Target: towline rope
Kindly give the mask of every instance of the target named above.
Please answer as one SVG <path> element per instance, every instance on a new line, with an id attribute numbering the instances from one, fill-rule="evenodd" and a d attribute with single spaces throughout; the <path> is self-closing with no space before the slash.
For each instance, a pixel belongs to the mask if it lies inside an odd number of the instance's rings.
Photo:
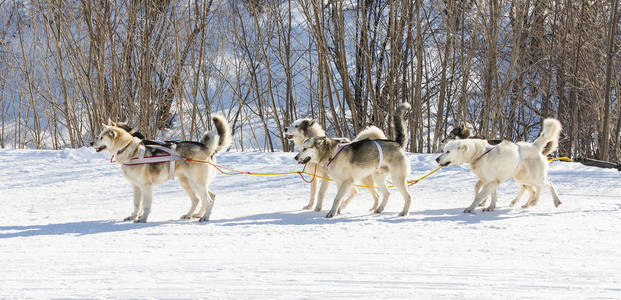
<path id="1" fill-rule="evenodd" d="M 323 176 L 317 175 L 317 166 L 316 164 L 313 173 L 306 172 L 306 163 L 302 171 L 281 172 L 271 173 L 265 173 L 246 171 L 242 171 L 222 166 L 206 160 L 184 159 L 184 163 L 194 162 L 199 163 L 204 163 L 212 165 L 215 168 L 221 173 L 225 175 L 241 175 L 239 174 L 258 176 L 279 176 L 297 174 L 307 183 L 311 183 L 318 178 L 329 181 L 333 181 L 332 179 Z M 444 167 L 439 167 L 417 179 L 407 181 L 407 185 L 410 186 L 415 184 L 428 177 Z M 562 161 L 573 162 L 573 160 L 567 157 L 559 157 L 548 159 L 549 162 L 558 161 Z M 368 188 L 381 188 L 378 186 L 371 186 L 354 184 L 355 187 Z M 309 181 L 303 176 L 306 175 L 313 176 Z M 389 185 L 388 188 L 394 188 L 394 185 Z"/>

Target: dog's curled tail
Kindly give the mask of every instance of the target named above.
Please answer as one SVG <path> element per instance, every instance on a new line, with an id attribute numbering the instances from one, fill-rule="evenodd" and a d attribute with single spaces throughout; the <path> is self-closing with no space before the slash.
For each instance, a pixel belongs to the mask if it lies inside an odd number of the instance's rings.
<path id="1" fill-rule="evenodd" d="M 405 113 L 411 109 L 411 105 L 406 102 L 402 102 L 397 108 L 396 113 L 394 117 L 393 122 L 395 133 L 395 141 L 399 144 L 402 149 L 404 149 L 408 142 L 408 138 L 406 133 L 404 117 Z"/>
<path id="2" fill-rule="evenodd" d="M 386 137 L 383 131 L 377 127 L 375 126 L 368 126 L 362 131 L 358 134 L 354 140 L 355 141 L 366 140 L 364 139 L 375 140 L 386 139 Z"/>
<path id="3" fill-rule="evenodd" d="M 230 132 L 230 128 L 227 120 L 223 116 L 213 114 L 212 118 L 215 128 L 215 130 L 210 131 L 203 136 L 201 142 L 207 146 L 208 152 L 212 155 L 221 151 L 226 150 L 231 146 L 232 138 Z"/>
<path id="4" fill-rule="evenodd" d="M 533 143 L 541 152 L 544 156 L 549 154 L 554 151 L 558 148 L 558 142 L 560 134 L 562 127 L 561 123 L 557 120 L 552 118 L 548 118 L 543 121 L 543 128 L 541 133 L 537 139 Z"/>

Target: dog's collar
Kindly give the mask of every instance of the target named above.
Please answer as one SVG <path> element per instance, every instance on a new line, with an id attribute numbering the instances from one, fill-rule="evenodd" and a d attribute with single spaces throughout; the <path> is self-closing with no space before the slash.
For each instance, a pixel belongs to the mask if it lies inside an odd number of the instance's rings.
<path id="1" fill-rule="evenodd" d="M 116 156 L 120 155 L 121 154 L 128 149 L 128 148 L 133 142 L 134 141 L 130 141 L 129 143 L 118 151 L 117 150 Z"/>
<path id="2" fill-rule="evenodd" d="M 484 153 L 481 155 L 471 163 L 473 165 L 479 161 L 482 158 L 490 152 L 496 148 L 496 146 L 490 146 L 488 145 Z"/>
<path id="3" fill-rule="evenodd" d="M 338 145 L 338 149 L 336 153 L 329 159 L 326 165 L 327 168 L 336 158 L 341 152 L 344 149 L 349 145 L 352 143 L 343 143 Z"/>

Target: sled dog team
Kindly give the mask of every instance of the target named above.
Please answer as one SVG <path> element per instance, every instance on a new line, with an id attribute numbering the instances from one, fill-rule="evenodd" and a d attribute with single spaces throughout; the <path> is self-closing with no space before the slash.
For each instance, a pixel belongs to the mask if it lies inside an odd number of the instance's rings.
<path id="1" fill-rule="evenodd" d="M 223 116 L 213 115 L 214 130 L 207 132 L 199 142 L 151 142 L 123 122 L 109 122 L 92 144 L 98 153 L 106 149 L 121 166 L 122 173 L 133 186 L 134 209 L 125 221 L 146 222 L 151 209 L 153 186 L 161 184 L 173 177 L 178 178 L 179 183 L 191 200 L 190 209 L 180 217 L 184 219 L 197 218 L 202 222 L 209 220 L 216 195 L 208 189 L 218 170 L 214 166 L 216 153 L 230 148 L 231 136 L 228 123 Z M 377 189 L 368 188 L 374 201 L 371 211 L 380 214 L 386 206 L 390 193 L 386 185 L 387 177 L 391 177 L 392 182 L 404 199 L 404 205 L 399 215 L 407 216 L 413 198 L 407 188 L 407 178 L 410 172 L 410 163 L 403 151 L 408 141 L 404 118 L 405 114 L 410 108 L 409 104 L 403 103 L 398 106 L 393 120 L 394 138 L 389 140 L 380 129 L 374 126 L 369 126 L 357 135 L 353 141 L 325 137 L 325 130 L 313 119 L 299 119 L 284 130 L 287 139 L 294 142 L 299 151 L 295 159 L 319 176 L 331 178 L 337 184 L 337 193 L 331 208 L 326 217 L 330 218 L 340 213 L 358 193 L 354 185 L 377 186 L 382 195 L 381 202 Z M 546 155 L 556 150 L 561 129 L 560 121 L 548 118 L 544 120 L 542 132 L 534 142 L 489 141 L 479 137 L 472 137 L 465 126 L 457 126 L 443 142 L 443 152 L 436 160 L 440 166 L 469 164 L 473 173 L 479 177 L 474 190 L 474 202 L 463 211 L 471 214 L 478 205 L 483 206 L 491 194 L 491 203 L 482 211 L 493 211 L 496 206 L 498 185 L 512 177 L 520 188 L 520 192 L 512 202 L 513 207 L 527 191 L 530 196 L 523 208 L 536 205 L 540 197 L 543 187 L 549 187 L 556 207 L 561 204 L 554 187 L 547 179 L 548 164 Z M 325 180 L 313 180 L 310 185 L 310 202 L 303 208 L 320 211 L 329 182 Z M 194 213 L 200 200 L 201 206 L 198 213 Z"/>

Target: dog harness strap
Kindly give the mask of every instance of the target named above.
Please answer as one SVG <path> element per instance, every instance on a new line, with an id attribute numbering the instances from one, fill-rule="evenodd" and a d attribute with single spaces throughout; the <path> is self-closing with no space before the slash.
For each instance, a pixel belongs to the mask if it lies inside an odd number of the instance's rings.
<path id="1" fill-rule="evenodd" d="M 163 146 L 157 145 L 146 145 L 144 147 L 140 147 L 140 150 L 138 158 L 133 159 L 126 163 L 123 164 L 128 165 L 137 165 L 148 164 L 169 162 L 169 179 L 174 179 L 175 161 L 185 159 L 172 149 Z M 167 155 L 159 155 L 147 157 L 144 157 L 145 153 L 145 147 L 150 147 L 156 149 L 163 151 L 167 153 Z"/>
<path id="2" fill-rule="evenodd" d="M 376 141 L 375 140 L 373 141 L 377 148 L 379 153 L 379 161 L 376 169 L 379 169 L 381 167 L 383 160 L 383 153 L 381 145 Z"/>
<path id="3" fill-rule="evenodd" d="M 331 157 L 326 165 L 327 168 L 331 163 L 331 162 L 335 160 L 338 155 L 340 154 L 343 149 L 347 147 L 347 146 L 352 143 L 347 143 L 343 144 L 340 144 L 338 145 L 339 149 L 337 151 L 334 156 Z"/>
<path id="4" fill-rule="evenodd" d="M 169 179 L 174 179 L 175 161 L 177 160 L 181 160 L 185 159 L 177 154 L 173 149 L 169 148 L 159 145 L 149 145 L 149 147 L 161 150 L 169 154 L 169 160 L 170 164 L 169 165 Z"/>
<path id="5" fill-rule="evenodd" d="M 517 173 L 519 170 L 521 166 L 522 162 L 522 156 L 521 147 L 518 145 L 517 144 L 518 150 L 519 159 L 514 173 Z"/>

